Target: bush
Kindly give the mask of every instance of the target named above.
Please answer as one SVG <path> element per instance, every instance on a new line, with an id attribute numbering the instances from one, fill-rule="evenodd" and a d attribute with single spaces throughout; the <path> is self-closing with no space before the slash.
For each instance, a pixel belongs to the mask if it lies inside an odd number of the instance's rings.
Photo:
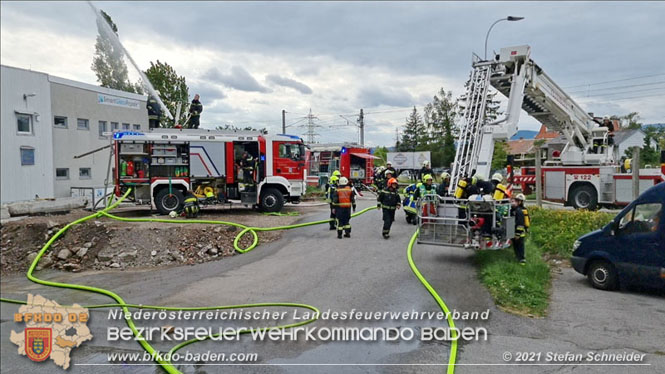
<path id="1" fill-rule="evenodd" d="M 552 210 L 533 207 L 529 207 L 529 214 L 531 221 L 530 237 L 535 244 L 545 253 L 561 256 L 567 258 L 571 256 L 573 245 L 576 239 L 585 234 L 603 227 L 614 218 L 614 214 L 583 210 L 570 211 L 564 210 Z"/>

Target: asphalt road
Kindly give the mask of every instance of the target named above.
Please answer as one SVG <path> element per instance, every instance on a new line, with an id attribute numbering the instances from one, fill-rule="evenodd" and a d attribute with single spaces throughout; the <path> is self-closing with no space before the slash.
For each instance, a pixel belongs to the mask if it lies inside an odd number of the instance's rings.
<path id="1" fill-rule="evenodd" d="M 272 302 L 307 303 L 323 311 L 404 312 L 439 312 L 438 306 L 410 270 L 406 257 L 406 247 L 415 227 L 406 224 L 400 210 L 390 240 L 381 239 L 381 217 L 379 212 L 372 211 L 352 220 L 352 238 L 340 240 L 324 225 L 290 230 L 278 241 L 260 247 L 249 253 L 193 266 L 116 272 L 89 272 L 77 274 L 48 271 L 38 274 L 45 279 L 98 286 L 115 291 L 129 302 L 149 305 L 204 306 Z M 551 310 L 546 319 L 534 319 L 503 313 L 495 307 L 488 293 L 478 281 L 471 252 L 460 249 L 417 245 L 414 250 L 414 258 L 421 271 L 451 309 L 461 312 L 489 312 L 489 320 L 455 321 L 458 327 L 485 328 L 489 334 L 487 341 L 460 342 L 457 373 L 617 372 L 655 373 L 665 371 L 665 332 L 665 300 L 662 296 L 646 292 L 609 293 L 590 289 L 582 277 L 567 269 L 555 280 Z M 424 318 L 419 320 L 338 321 L 318 320 L 312 327 L 392 327 L 411 328 L 418 334 L 414 339 L 393 342 L 303 341 L 256 342 L 247 337 L 231 342 L 202 342 L 183 348 L 192 352 L 258 353 L 258 363 L 237 366 L 201 365 L 180 367 L 184 372 L 199 373 L 444 373 L 451 346 L 446 342 L 421 342 L 418 337 L 423 327 L 448 327 L 445 321 Z M 109 342 L 106 338 L 108 326 L 125 327 L 124 321 L 108 320 L 109 310 L 92 310 L 89 326 L 95 338 L 73 351 L 71 373 L 155 373 L 161 370 L 151 364 L 140 366 L 94 366 L 90 364 L 106 364 L 108 352 L 144 352 L 136 342 Z M 648 366 L 628 367 L 567 365 L 541 366 L 502 366 L 513 363 L 518 352 L 541 352 L 540 364 L 544 363 L 546 353 L 586 352 L 590 350 L 611 353 L 627 351 L 645 353 Z M 19 306 L 2 303 L 1 311 L 1 372 L 58 372 L 52 361 L 36 364 L 16 354 L 17 347 L 9 341 L 10 330 L 21 331 L 24 326 L 11 321 Z M 23 298 L 29 292 L 57 300 L 61 305 L 108 303 L 107 297 L 82 292 L 45 287 L 31 283 L 21 276 L 2 278 L 3 297 Z M 247 322 L 143 322 L 137 326 L 244 326 Z M 326 208 L 315 208 L 303 221 L 327 218 Z M 156 342 L 154 347 L 167 352 L 175 343 Z M 293 316 L 293 308 L 269 308 Z M 508 363 L 503 359 L 506 351 L 514 357 Z M 368 200 L 359 203 L 359 209 L 374 203 Z M 259 321 L 261 327 L 277 321 Z"/>

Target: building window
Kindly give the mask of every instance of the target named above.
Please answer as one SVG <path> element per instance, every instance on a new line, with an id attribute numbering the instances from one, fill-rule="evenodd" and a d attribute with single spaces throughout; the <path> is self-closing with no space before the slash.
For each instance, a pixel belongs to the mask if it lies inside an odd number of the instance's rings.
<path id="1" fill-rule="evenodd" d="M 91 179 L 91 168 L 79 168 L 79 179 Z"/>
<path id="2" fill-rule="evenodd" d="M 35 163 L 35 149 L 31 147 L 25 146 L 21 146 L 20 149 L 21 161 L 21 165 L 34 165 Z"/>
<path id="3" fill-rule="evenodd" d="M 20 113 L 16 113 L 17 121 L 17 130 L 19 134 L 31 134 L 33 133 L 32 128 L 32 115 L 28 114 Z"/>
<path id="4" fill-rule="evenodd" d="M 141 125 L 139 124 L 133 124 L 133 129 L 136 130 L 140 131 L 141 129 Z"/>
<path id="5" fill-rule="evenodd" d="M 102 138 L 106 138 L 105 134 L 103 133 L 108 131 L 108 128 L 107 121 L 99 121 L 99 137 Z"/>
<path id="6" fill-rule="evenodd" d="M 65 180 L 69 179 L 69 168 L 56 168 L 56 179 L 61 180 Z"/>
<path id="7" fill-rule="evenodd" d="M 89 130 L 89 123 L 88 119 L 84 119 L 78 118 L 77 121 L 77 128 L 80 130 Z"/>
<path id="8" fill-rule="evenodd" d="M 117 122 L 111 122 L 112 130 L 114 131 L 119 130 L 119 123 Z"/>
<path id="9" fill-rule="evenodd" d="M 130 128 L 130 124 L 128 123 L 123 123 L 122 125 L 122 129 L 125 130 L 129 130 Z"/>
<path id="10" fill-rule="evenodd" d="M 54 127 L 61 128 L 66 128 L 68 127 L 67 122 L 67 117 L 61 116 L 54 116 Z"/>

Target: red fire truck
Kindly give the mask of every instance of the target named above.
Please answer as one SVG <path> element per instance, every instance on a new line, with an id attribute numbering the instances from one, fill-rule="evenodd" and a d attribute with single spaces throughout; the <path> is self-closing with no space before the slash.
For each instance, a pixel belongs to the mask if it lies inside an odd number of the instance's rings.
<path id="1" fill-rule="evenodd" d="M 256 132 L 233 132 L 198 129 L 154 129 L 148 132 L 117 132 L 113 134 L 115 161 L 114 175 L 116 196 L 123 194 L 129 187 L 133 188 L 132 198 L 138 203 L 148 203 L 162 214 L 182 209 L 185 193 L 190 190 L 205 204 L 237 202 L 271 212 L 280 211 L 285 202 L 298 202 L 305 191 L 305 145 L 300 137 L 287 135 L 266 135 Z M 240 161 L 245 151 L 255 160 L 249 168 L 240 168 Z"/>
<path id="2" fill-rule="evenodd" d="M 373 182 L 373 175 L 374 159 L 379 158 L 370 154 L 370 149 L 366 148 L 354 143 L 348 144 L 316 144 L 310 145 L 307 153 L 308 177 L 311 185 L 324 184 L 333 171 L 339 170 L 342 176 L 346 177 L 356 185 L 360 184 L 369 185 Z M 320 180 L 323 176 L 326 180 Z"/>

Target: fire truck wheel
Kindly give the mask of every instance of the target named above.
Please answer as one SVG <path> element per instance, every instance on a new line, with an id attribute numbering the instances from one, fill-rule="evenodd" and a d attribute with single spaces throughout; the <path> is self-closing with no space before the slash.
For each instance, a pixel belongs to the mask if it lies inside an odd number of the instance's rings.
<path id="1" fill-rule="evenodd" d="M 269 212 L 280 212 L 284 204 L 284 198 L 281 192 L 274 188 L 267 188 L 262 192 L 260 202 L 260 207 L 262 211 Z"/>
<path id="2" fill-rule="evenodd" d="M 181 191 L 177 189 L 173 189 L 171 195 L 168 188 L 163 188 L 155 195 L 155 204 L 160 214 L 166 215 L 173 211 L 177 211 L 181 208 L 184 201 L 184 197 Z"/>
<path id="3" fill-rule="evenodd" d="M 593 186 L 584 184 L 576 187 L 571 191 L 569 198 L 569 205 L 571 205 L 576 209 L 581 209 L 594 210 L 597 208 L 598 198 L 595 188 Z"/>

